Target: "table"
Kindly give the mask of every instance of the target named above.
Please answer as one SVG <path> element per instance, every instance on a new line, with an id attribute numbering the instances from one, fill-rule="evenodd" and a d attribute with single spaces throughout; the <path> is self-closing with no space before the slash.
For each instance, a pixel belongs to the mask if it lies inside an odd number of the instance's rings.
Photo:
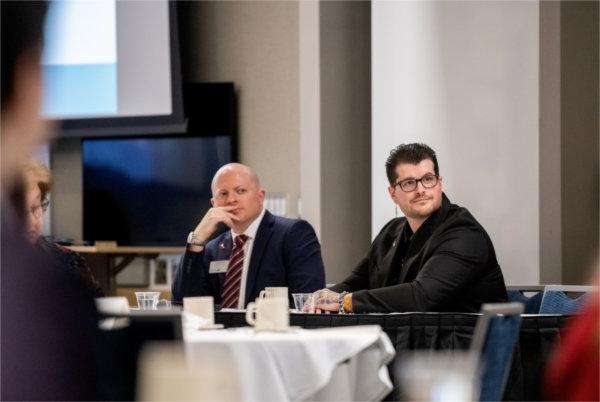
<path id="1" fill-rule="evenodd" d="M 432 349 L 438 350 L 467 349 L 470 345 L 472 336 L 479 314 L 469 313 L 396 313 L 394 314 L 362 314 L 342 315 L 290 314 L 290 324 L 307 328 L 321 328 L 360 325 L 379 325 L 391 340 L 398 355 L 407 350 Z M 567 323 L 570 317 L 561 315 L 523 315 L 518 346 L 515 351 L 504 397 L 505 400 L 541 400 L 540 380 L 554 344 L 568 329 Z M 215 321 L 229 327 L 246 326 L 244 313 L 215 312 Z M 395 386 L 392 398 L 399 399 L 399 389 Z M 392 364 L 389 370 L 394 371 Z"/>
<path id="2" fill-rule="evenodd" d="M 94 276 L 99 282 L 101 287 L 107 296 L 111 296 L 116 294 L 116 275 L 126 267 L 137 257 L 143 256 L 154 258 L 161 254 L 182 254 L 186 249 L 182 247 L 150 247 L 118 246 L 115 244 L 108 244 L 106 245 L 98 244 L 94 246 L 69 246 L 68 248 L 83 255 L 91 270 Z M 117 261 L 120 257 L 121 261 Z"/>
<path id="3" fill-rule="evenodd" d="M 164 372 L 169 380 L 155 376 L 153 380 L 141 383 L 150 385 L 151 391 L 142 391 L 141 398 L 166 397 L 178 399 L 209 400 L 281 401 L 324 400 L 380 400 L 388 394 L 392 388 L 386 365 L 393 359 L 395 352 L 390 340 L 378 326 L 360 326 L 342 329 L 332 328 L 313 330 L 293 328 L 286 332 L 256 332 L 250 327 L 222 330 L 198 330 L 184 324 L 184 352 L 186 364 L 190 369 L 187 373 L 180 370 L 177 376 L 171 375 L 176 369 L 174 365 Z M 165 352 L 151 360 L 165 362 Z M 168 391 L 163 389 L 176 382 L 177 386 Z M 194 384 L 199 384 L 193 394 L 189 392 Z M 164 381 L 164 386 L 157 387 L 155 383 Z M 147 365 L 142 372 L 148 373 Z M 158 369 L 153 367 L 150 375 Z M 180 395 L 176 392 L 185 389 Z"/>

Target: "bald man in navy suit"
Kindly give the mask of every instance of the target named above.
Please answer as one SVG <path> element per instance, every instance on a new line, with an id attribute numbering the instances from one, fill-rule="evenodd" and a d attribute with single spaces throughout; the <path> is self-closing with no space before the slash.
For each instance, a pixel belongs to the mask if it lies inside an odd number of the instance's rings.
<path id="1" fill-rule="evenodd" d="M 303 220 L 285 218 L 273 215 L 263 207 L 265 193 L 256 174 L 247 166 L 237 163 L 232 163 L 219 168 L 212 181 L 212 207 L 189 236 L 186 251 L 180 263 L 172 288 L 173 300 L 179 301 L 188 296 L 213 296 L 216 304 L 231 308 L 244 308 L 250 301 L 254 300 L 265 287 L 287 286 L 289 293 L 310 293 L 325 285 L 325 277 L 319 242 L 311 225 Z M 210 240 L 220 223 L 227 225 L 231 229 Z"/>

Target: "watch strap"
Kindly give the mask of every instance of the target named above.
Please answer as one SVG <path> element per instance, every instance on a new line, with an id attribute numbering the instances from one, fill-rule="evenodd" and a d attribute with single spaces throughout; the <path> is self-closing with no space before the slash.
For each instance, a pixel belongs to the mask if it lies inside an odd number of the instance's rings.
<path id="1" fill-rule="evenodd" d="M 187 241 L 187 244 L 197 246 L 205 247 L 207 242 L 205 241 L 200 241 L 196 239 L 195 234 L 193 231 L 189 233 Z"/>

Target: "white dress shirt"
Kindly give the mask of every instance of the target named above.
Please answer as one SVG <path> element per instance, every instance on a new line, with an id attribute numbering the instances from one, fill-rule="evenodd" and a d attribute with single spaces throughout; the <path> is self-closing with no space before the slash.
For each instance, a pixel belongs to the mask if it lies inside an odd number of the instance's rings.
<path id="1" fill-rule="evenodd" d="M 248 238 L 244 245 L 244 256 L 242 272 L 238 302 L 238 309 L 244 309 L 245 294 L 247 277 L 254 241 L 258 229 L 265 213 L 265 209 L 263 208 L 260 214 L 249 226 L 243 233 L 237 234 L 231 229 L 232 240 L 232 244 L 236 244 L 234 242 L 236 237 L 241 234 L 245 234 Z"/>

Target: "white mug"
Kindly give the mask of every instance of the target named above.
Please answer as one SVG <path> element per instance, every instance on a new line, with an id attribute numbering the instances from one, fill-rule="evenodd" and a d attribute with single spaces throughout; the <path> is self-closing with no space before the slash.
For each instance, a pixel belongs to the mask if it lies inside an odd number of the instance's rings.
<path id="1" fill-rule="evenodd" d="M 279 297 L 271 297 L 269 298 L 257 298 L 256 302 L 249 303 L 246 310 L 246 320 L 248 324 L 252 326 L 257 330 L 263 330 L 282 331 L 289 328 L 289 318 L 288 299 Z"/>
<path id="2" fill-rule="evenodd" d="M 288 298 L 288 288 L 286 287 L 267 287 L 259 293 L 259 298 L 263 299 L 264 298 L 276 298 L 276 297 L 289 299 Z"/>
<path id="3" fill-rule="evenodd" d="M 199 297 L 183 297 L 183 307 L 184 311 L 201 317 L 206 320 L 207 320 L 209 325 L 214 325 L 214 301 L 212 296 L 201 296 Z"/>
<path id="4" fill-rule="evenodd" d="M 98 311 L 105 314 L 118 314 L 129 313 L 129 304 L 126 297 L 120 297 L 116 296 L 114 297 L 101 297 L 95 299 L 96 306 Z"/>

